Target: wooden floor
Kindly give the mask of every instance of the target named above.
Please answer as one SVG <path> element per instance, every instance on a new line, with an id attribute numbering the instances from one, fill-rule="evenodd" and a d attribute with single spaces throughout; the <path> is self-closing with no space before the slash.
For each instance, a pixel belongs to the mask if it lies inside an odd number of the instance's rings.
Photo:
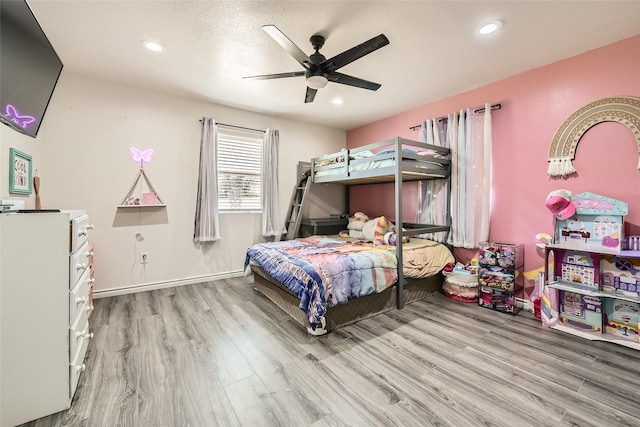
<path id="1" fill-rule="evenodd" d="M 239 278 L 96 300 L 90 324 L 95 336 L 88 350 L 87 365 L 70 410 L 27 424 L 31 426 L 370 426 L 623 426 L 640 426 L 640 352 L 610 343 L 591 342 L 554 330 L 544 329 L 528 311 L 512 317 L 470 304 L 454 302 L 439 294 L 319 337 L 312 336 L 253 289 L 249 278 Z"/>

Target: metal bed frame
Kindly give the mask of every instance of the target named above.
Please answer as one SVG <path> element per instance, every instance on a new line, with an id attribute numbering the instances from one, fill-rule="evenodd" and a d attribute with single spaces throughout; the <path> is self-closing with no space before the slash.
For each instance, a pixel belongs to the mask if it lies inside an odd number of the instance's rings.
<path id="1" fill-rule="evenodd" d="M 398 275 L 396 305 L 400 310 L 404 305 L 404 287 L 406 283 L 403 273 L 403 236 L 414 236 L 445 231 L 445 243 L 448 237 L 451 223 L 449 208 L 450 201 L 451 149 L 398 137 L 392 139 L 362 146 L 348 150 L 344 149 L 339 152 L 325 155 L 311 160 L 311 177 L 314 183 L 329 183 L 349 185 L 356 185 L 380 183 L 395 183 L 395 191 L 396 257 L 397 255 Z M 447 204 L 447 225 L 420 224 L 403 222 L 402 195 L 402 183 L 407 181 L 430 180 L 433 179 L 448 179 Z M 393 159 L 392 164 L 383 167 L 360 170 L 351 170 L 350 166 L 386 160 Z M 351 159 L 352 155 L 367 150 L 372 151 L 380 149 L 390 149 L 390 153 L 365 158 Z M 404 147 L 416 151 L 427 149 L 439 154 L 444 158 L 428 157 L 402 151 Z M 335 160 L 330 164 L 321 166 L 317 164 L 327 160 Z M 317 173 L 323 171 L 330 171 L 327 175 Z"/>

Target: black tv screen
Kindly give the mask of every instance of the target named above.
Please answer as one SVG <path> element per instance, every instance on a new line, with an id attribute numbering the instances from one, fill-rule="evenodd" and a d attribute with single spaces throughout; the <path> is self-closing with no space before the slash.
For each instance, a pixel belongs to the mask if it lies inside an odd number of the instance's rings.
<path id="1" fill-rule="evenodd" d="M 15 130 L 35 138 L 39 129 L 53 92 L 63 67 L 62 63 L 25 0 L 0 0 L 0 120 Z"/>

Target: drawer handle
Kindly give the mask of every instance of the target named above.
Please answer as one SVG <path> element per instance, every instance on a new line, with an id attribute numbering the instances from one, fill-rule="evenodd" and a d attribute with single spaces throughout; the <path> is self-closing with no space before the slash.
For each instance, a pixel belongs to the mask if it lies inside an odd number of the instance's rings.
<path id="1" fill-rule="evenodd" d="M 83 231 L 78 232 L 78 236 L 80 237 L 85 236 L 87 236 L 87 231 L 85 230 Z"/>
<path id="2" fill-rule="evenodd" d="M 76 304 L 80 304 L 85 302 L 87 301 L 87 297 L 85 296 L 83 297 L 77 297 L 76 300 Z"/>
<path id="3" fill-rule="evenodd" d="M 88 283 L 92 284 L 95 283 L 95 278 L 90 278 L 88 281 Z"/>
<path id="4" fill-rule="evenodd" d="M 91 305 L 89 305 L 84 309 L 88 312 L 91 312 L 92 311 L 94 307 L 92 303 Z"/>
<path id="5" fill-rule="evenodd" d="M 86 226 L 86 230 L 89 230 L 94 229 L 94 225 L 93 224 L 89 224 Z"/>
<path id="6" fill-rule="evenodd" d="M 84 364 L 80 365 L 76 365 L 75 368 L 76 372 L 78 373 L 84 371 L 86 369 L 86 365 Z"/>
<path id="7" fill-rule="evenodd" d="M 87 331 L 88 330 L 84 330 L 81 332 L 76 332 L 76 339 L 78 339 L 81 337 L 91 339 L 93 338 L 94 334 Z"/>
<path id="8" fill-rule="evenodd" d="M 88 251 L 86 256 L 88 257 L 92 257 L 94 254 L 94 252 L 92 251 Z"/>
<path id="9" fill-rule="evenodd" d="M 86 268 L 88 266 L 84 263 L 79 263 L 81 264 L 77 264 L 77 270 L 82 270 Z"/>

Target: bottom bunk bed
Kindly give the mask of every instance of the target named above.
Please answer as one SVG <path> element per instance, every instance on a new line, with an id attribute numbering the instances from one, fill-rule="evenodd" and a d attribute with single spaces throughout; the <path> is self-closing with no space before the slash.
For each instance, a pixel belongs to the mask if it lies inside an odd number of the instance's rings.
<path id="1" fill-rule="evenodd" d="M 289 241 L 258 244 L 248 249 L 246 264 L 254 275 L 255 288 L 314 335 L 321 335 L 344 325 L 396 308 L 398 295 L 396 247 L 359 242 L 352 239 L 335 236 L 313 236 Z M 409 303 L 426 297 L 441 290 L 443 279 L 441 272 L 445 265 L 453 261 L 453 256 L 445 245 L 422 239 L 412 239 L 403 249 L 403 270 L 405 281 L 402 291 L 403 302 Z"/>

